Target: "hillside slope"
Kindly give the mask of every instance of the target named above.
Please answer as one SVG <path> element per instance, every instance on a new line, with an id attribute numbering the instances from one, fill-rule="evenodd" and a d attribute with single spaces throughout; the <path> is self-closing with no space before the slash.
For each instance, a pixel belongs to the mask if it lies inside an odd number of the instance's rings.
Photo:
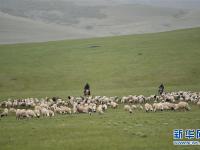
<path id="1" fill-rule="evenodd" d="M 92 90 L 92 94 L 97 95 L 117 95 L 140 94 L 152 94 L 156 93 L 158 85 L 162 82 L 166 85 L 166 90 L 194 90 L 199 91 L 200 87 L 200 41 L 200 28 L 192 28 L 194 29 L 180 30 L 160 33 L 103 38 L 99 38 L 80 40 L 74 40 L 27 44 L 0 45 L 0 97 L 23 97 L 32 96 L 36 97 L 53 96 L 82 95 L 82 88 L 85 83 L 89 82 Z"/>

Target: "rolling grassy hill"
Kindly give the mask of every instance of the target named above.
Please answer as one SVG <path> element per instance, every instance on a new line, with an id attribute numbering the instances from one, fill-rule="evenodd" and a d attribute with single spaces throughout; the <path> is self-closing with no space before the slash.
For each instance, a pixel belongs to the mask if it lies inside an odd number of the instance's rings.
<path id="1" fill-rule="evenodd" d="M 0 45 L 0 100 L 9 97 L 31 97 L 58 96 L 65 97 L 68 95 L 82 95 L 82 91 L 83 85 L 87 82 L 91 83 L 92 94 L 97 95 L 120 95 L 119 96 L 131 94 L 153 94 L 157 91 L 157 87 L 162 81 L 166 86 L 166 91 L 179 90 L 190 90 L 199 91 L 200 87 L 200 62 L 199 58 L 200 54 L 200 28 L 181 30 L 162 33 L 101 38 L 40 43 L 5 45 Z M 144 111 L 134 111 L 133 115 L 124 111 L 122 104 L 116 109 L 110 109 L 102 115 L 94 114 L 90 116 L 86 114 L 58 115 L 52 118 L 37 118 L 20 120 L 16 120 L 13 113 L 4 118 L 0 118 L 0 150 L 13 149 L 17 150 L 30 149 L 45 150 L 43 149 L 53 150 L 57 149 L 62 150 L 83 150 L 87 149 L 94 150 L 155 150 L 159 149 L 168 150 L 198 150 L 200 146 L 173 146 L 173 129 L 198 129 L 200 121 L 199 116 L 200 108 L 190 103 L 192 110 L 187 112 L 171 111 L 145 113 Z"/>
<path id="2" fill-rule="evenodd" d="M 200 28 L 192 28 L 194 29 L 179 30 L 175 31 L 151 34 L 135 35 L 78 40 L 73 40 L 39 43 L 18 44 L 8 45 L 0 45 L 0 98 L 15 97 L 31 97 L 58 96 L 65 97 L 69 95 L 82 95 L 83 86 L 87 81 L 91 85 L 92 95 L 114 95 L 143 94 L 153 94 L 157 92 L 157 87 L 161 82 L 165 84 L 167 91 L 178 90 L 190 90 L 199 91 L 200 87 Z"/>

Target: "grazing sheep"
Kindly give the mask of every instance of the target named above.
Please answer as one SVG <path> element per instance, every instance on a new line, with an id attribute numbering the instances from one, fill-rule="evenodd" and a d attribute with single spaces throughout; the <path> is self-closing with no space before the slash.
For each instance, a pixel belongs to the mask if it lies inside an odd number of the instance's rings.
<path id="1" fill-rule="evenodd" d="M 125 111 L 129 111 L 131 108 L 132 107 L 128 105 L 124 105 L 124 109 Z"/>
<path id="2" fill-rule="evenodd" d="M 89 111 L 89 106 L 85 105 L 87 106 L 81 105 L 83 104 L 78 104 L 77 107 L 77 112 L 82 113 L 87 113 L 92 111 Z"/>
<path id="3" fill-rule="evenodd" d="M 100 105 L 97 107 L 97 111 L 99 114 L 103 114 L 104 112 L 103 111 L 103 107 L 104 106 Z"/>
<path id="4" fill-rule="evenodd" d="M 122 103 L 126 103 L 128 101 L 129 97 L 124 97 L 126 96 L 122 97 L 121 102 Z"/>
<path id="5" fill-rule="evenodd" d="M 59 106 L 61 107 L 56 109 L 59 109 L 61 112 L 61 114 L 65 114 L 66 112 L 66 107 L 64 106 Z"/>
<path id="6" fill-rule="evenodd" d="M 27 110 L 26 112 L 28 116 L 32 118 L 35 117 L 36 117 L 36 115 L 34 111 L 32 110 Z"/>
<path id="7" fill-rule="evenodd" d="M 102 107 L 103 111 L 107 110 L 107 108 L 108 108 L 106 104 L 103 104 Z"/>
<path id="8" fill-rule="evenodd" d="M 16 118 L 19 119 L 33 117 L 40 117 L 40 115 L 45 116 L 54 116 L 54 113 L 64 114 L 68 114 L 75 113 L 79 112 L 80 113 L 91 113 L 96 111 L 100 114 L 102 114 L 108 109 L 108 105 L 111 108 L 117 108 L 120 98 L 116 97 L 98 96 L 92 97 L 94 96 L 84 97 L 74 97 L 70 96 L 68 102 L 59 98 L 55 100 L 48 98 L 36 99 L 38 98 L 15 99 L 9 99 L 6 101 L 1 101 L 0 107 L 5 108 L 0 115 L 0 117 L 6 116 L 10 113 L 16 113 Z M 200 107 L 200 92 L 194 92 L 188 91 L 186 92 L 182 91 L 177 92 L 165 93 L 161 95 L 151 95 L 148 97 L 141 95 L 131 95 L 125 96 L 121 98 L 121 103 L 128 104 L 124 106 L 124 110 L 130 113 L 134 112 L 135 109 L 141 110 L 145 109 L 146 112 L 150 111 L 177 110 L 190 110 L 189 104 L 187 102 L 193 103 Z M 152 106 L 151 103 L 155 100 L 156 101 Z M 143 109 L 142 103 L 146 103 Z M 25 107 L 25 109 L 17 109 L 17 108 Z M 27 109 L 30 107 L 35 109 L 33 110 Z M 176 100 L 180 103 L 175 104 Z"/>
<path id="9" fill-rule="evenodd" d="M 34 112 L 39 119 L 40 116 L 40 110 L 36 109 L 35 108 Z"/>
<path id="10" fill-rule="evenodd" d="M 71 114 L 72 113 L 71 108 L 67 107 L 66 108 L 66 112 L 67 114 Z"/>
<path id="11" fill-rule="evenodd" d="M 180 102 L 177 104 L 175 104 L 175 110 L 186 110 L 188 111 L 192 108 L 190 108 L 188 103 L 186 102 Z"/>
<path id="12" fill-rule="evenodd" d="M 158 110 L 163 111 L 163 107 L 162 103 L 154 103 L 153 106 L 154 113 L 155 112 Z"/>
<path id="13" fill-rule="evenodd" d="M 57 110 L 63 114 L 67 113 L 70 114 L 71 114 L 71 108 L 64 106 L 60 106 L 60 110 L 57 106 L 56 110 Z"/>
<path id="14" fill-rule="evenodd" d="M 45 116 L 49 117 L 49 113 L 48 109 L 44 108 L 42 108 L 41 111 L 41 115 L 44 117 Z"/>
<path id="15" fill-rule="evenodd" d="M 137 108 L 140 110 L 143 110 L 143 106 L 139 104 L 138 106 L 137 104 Z"/>
<path id="16" fill-rule="evenodd" d="M 16 119 L 19 119 L 28 118 L 29 116 L 26 111 L 25 109 L 17 109 L 16 112 Z"/>
<path id="17" fill-rule="evenodd" d="M 41 107 L 48 109 L 49 107 L 47 103 L 41 103 L 40 106 Z"/>
<path id="18" fill-rule="evenodd" d="M 147 103 L 146 103 L 144 107 L 145 107 L 145 110 L 146 112 L 153 111 L 153 108 L 151 104 Z"/>
<path id="19" fill-rule="evenodd" d="M 137 106 L 136 105 L 132 105 L 131 108 L 133 109 L 137 109 Z"/>
<path id="20" fill-rule="evenodd" d="M 57 104 L 53 104 L 50 108 L 51 110 L 55 112 L 57 107 Z"/>
<path id="21" fill-rule="evenodd" d="M 12 106 L 12 102 L 9 100 L 7 101 L 5 106 L 8 108 L 10 108 Z"/>
<path id="22" fill-rule="evenodd" d="M 35 106 L 35 110 L 37 110 L 41 111 L 42 107 L 40 106 Z"/>
<path id="23" fill-rule="evenodd" d="M 16 100 L 14 100 L 12 105 L 14 108 L 18 107 L 18 101 Z"/>
<path id="24" fill-rule="evenodd" d="M 170 110 L 170 108 L 166 103 L 162 103 L 163 109 L 164 110 Z"/>
<path id="25" fill-rule="evenodd" d="M 112 101 L 110 104 L 113 109 L 114 107 L 114 109 L 118 107 L 118 104 L 117 103 Z"/>
<path id="26" fill-rule="evenodd" d="M 88 107 L 88 112 L 96 112 L 96 104 L 92 103 L 87 104 L 89 103 L 86 104 L 83 106 Z"/>
<path id="27" fill-rule="evenodd" d="M 138 98 L 138 102 L 141 104 L 145 102 L 145 97 L 143 95 L 139 95 Z"/>
<path id="28" fill-rule="evenodd" d="M 139 100 L 138 96 L 135 95 L 131 97 L 133 101 L 134 104 L 135 102 L 135 104 L 139 102 Z"/>
<path id="29" fill-rule="evenodd" d="M 60 114 L 64 114 L 65 112 L 64 108 L 56 107 L 54 111 L 56 113 Z"/>
<path id="30" fill-rule="evenodd" d="M 163 108 L 166 110 L 174 110 L 175 108 L 175 104 L 174 103 L 164 102 L 163 104 Z"/>
<path id="31" fill-rule="evenodd" d="M 75 102 L 74 101 L 73 106 L 72 110 L 73 108 L 73 113 L 77 113 L 78 112 L 77 109 L 77 105 L 79 105 Z"/>
<path id="32" fill-rule="evenodd" d="M 6 116 L 8 116 L 8 109 L 6 107 L 3 112 L 0 114 L 0 118 Z"/>
<path id="33" fill-rule="evenodd" d="M 21 111 L 22 110 L 18 109 L 16 111 L 16 119 L 20 119 L 21 115 Z"/>
<path id="34" fill-rule="evenodd" d="M 9 111 L 11 113 L 16 113 L 16 109 L 14 108 L 10 108 Z"/>
<path id="35" fill-rule="evenodd" d="M 124 109 L 125 111 L 129 111 L 129 113 L 132 113 L 133 111 L 130 105 L 124 105 Z"/>
<path id="36" fill-rule="evenodd" d="M 52 110 L 48 110 L 49 114 L 50 117 L 54 117 L 54 112 Z"/>

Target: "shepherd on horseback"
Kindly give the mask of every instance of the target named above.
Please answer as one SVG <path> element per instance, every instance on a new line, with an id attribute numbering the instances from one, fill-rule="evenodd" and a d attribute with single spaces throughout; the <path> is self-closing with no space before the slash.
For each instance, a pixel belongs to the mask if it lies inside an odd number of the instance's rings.
<path id="1" fill-rule="evenodd" d="M 159 87 L 158 92 L 161 96 L 164 91 L 164 85 L 162 83 Z"/>
<path id="2" fill-rule="evenodd" d="M 86 83 L 86 85 L 84 87 L 84 96 L 90 96 L 91 92 L 90 94 L 90 87 L 88 83 Z"/>

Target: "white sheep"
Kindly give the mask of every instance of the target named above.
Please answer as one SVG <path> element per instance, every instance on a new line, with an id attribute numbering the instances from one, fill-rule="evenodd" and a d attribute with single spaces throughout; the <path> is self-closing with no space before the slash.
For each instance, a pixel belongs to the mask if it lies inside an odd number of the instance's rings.
<path id="1" fill-rule="evenodd" d="M 26 110 L 27 115 L 32 118 L 35 117 L 36 117 L 36 115 L 34 111 L 32 110 Z"/>
<path id="2" fill-rule="evenodd" d="M 26 111 L 25 109 L 17 109 L 16 112 L 16 119 L 19 119 L 28 118 L 29 116 Z"/>
<path id="3" fill-rule="evenodd" d="M 36 109 L 35 108 L 34 112 L 39 119 L 40 116 L 40 110 Z"/>
<path id="4" fill-rule="evenodd" d="M 60 114 L 64 114 L 65 111 L 64 108 L 56 107 L 54 111 L 56 113 Z"/>
<path id="5" fill-rule="evenodd" d="M 125 111 L 129 111 L 131 108 L 131 106 L 129 105 L 124 105 L 124 109 Z"/>
<path id="6" fill-rule="evenodd" d="M 153 108 L 151 104 L 147 103 L 144 105 L 145 109 L 146 112 L 151 111 L 153 111 Z"/>
<path id="7" fill-rule="evenodd" d="M 163 108 L 166 110 L 174 110 L 175 108 L 175 104 L 174 103 L 164 102 L 163 104 Z"/>
<path id="8" fill-rule="evenodd" d="M 188 103 L 186 102 L 181 102 L 183 101 L 179 102 L 178 104 L 175 104 L 175 110 L 190 110 L 192 108 L 190 108 Z"/>
<path id="9" fill-rule="evenodd" d="M 137 109 L 137 106 L 136 105 L 132 105 L 131 108 L 133 109 Z"/>
<path id="10" fill-rule="evenodd" d="M 106 108 L 108 108 L 106 104 L 104 104 L 103 103 L 102 108 L 104 111 L 108 109 Z"/>
<path id="11" fill-rule="evenodd" d="M 72 113 L 71 108 L 67 107 L 66 108 L 66 113 L 71 114 Z"/>
<path id="12" fill-rule="evenodd" d="M 129 113 L 132 113 L 133 111 L 130 105 L 124 105 L 124 109 L 125 111 L 129 111 Z"/>
<path id="13" fill-rule="evenodd" d="M 143 110 L 143 106 L 139 104 L 138 106 L 137 104 L 137 108 L 140 110 Z"/>
<path id="14" fill-rule="evenodd" d="M 8 116 L 8 109 L 6 107 L 0 115 L 0 117 Z"/>
<path id="15" fill-rule="evenodd" d="M 66 113 L 71 114 L 71 108 L 64 106 L 60 106 L 60 110 L 57 106 L 56 111 L 57 109 L 59 113 L 60 111 L 63 115 L 64 114 Z"/>
<path id="16" fill-rule="evenodd" d="M 57 104 L 53 104 L 50 108 L 51 110 L 55 112 L 57 107 Z"/>
<path id="17" fill-rule="evenodd" d="M 7 101 L 5 106 L 8 108 L 10 108 L 12 106 L 12 102 L 9 100 Z"/>
<path id="18" fill-rule="evenodd" d="M 170 110 L 170 107 L 168 105 L 167 103 L 166 105 L 165 101 L 163 104 L 162 102 L 163 110 Z"/>
<path id="19" fill-rule="evenodd" d="M 16 108 L 18 105 L 18 101 L 16 100 L 14 100 L 12 106 Z"/>
<path id="20" fill-rule="evenodd" d="M 118 107 L 118 104 L 117 103 L 112 101 L 110 104 L 113 109 L 114 107 L 114 109 Z"/>
<path id="21" fill-rule="evenodd" d="M 48 109 L 44 108 L 42 108 L 41 111 L 41 115 L 44 117 L 45 116 L 49 117 L 49 113 Z"/>
<path id="22" fill-rule="evenodd" d="M 75 102 L 74 101 L 73 106 L 72 110 L 73 108 L 73 113 L 77 113 L 78 112 L 77 109 L 77 105 L 79 105 Z"/>
<path id="23" fill-rule="evenodd" d="M 9 111 L 11 113 L 16 113 L 16 109 L 14 108 L 10 108 Z"/>
<path id="24" fill-rule="evenodd" d="M 54 117 L 55 114 L 54 113 L 52 110 L 48 110 L 48 111 L 50 117 Z"/>
<path id="25" fill-rule="evenodd" d="M 35 106 L 35 110 L 37 110 L 41 111 L 42 107 L 40 106 Z"/>
<path id="26" fill-rule="evenodd" d="M 41 107 L 48 109 L 49 107 L 47 103 L 41 103 L 40 106 Z"/>
<path id="27" fill-rule="evenodd" d="M 121 103 L 126 103 L 128 101 L 129 97 L 125 97 L 125 96 L 121 98 Z"/>
<path id="28" fill-rule="evenodd" d="M 104 106 L 100 105 L 97 107 L 97 111 L 99 114 L 103 114 L 104 112 L 103 111 L 103 107 Z"/>
<path id="29" fill-rule="evenodd" d="M 153 106 L 154 113 L 155 112 L 158 110 L 163 111 L 163 107 L 162 103 L 154 103 Z"/>
<path id="30" fill-rule="evenodd" d="M 82 113 L 88 113 L 89 112 L 89 108 L 88 105 L 83 106 L 85 105 L 82 104 L 79 104 L 75 107 L 77 108 L 77 112 Z"/>

